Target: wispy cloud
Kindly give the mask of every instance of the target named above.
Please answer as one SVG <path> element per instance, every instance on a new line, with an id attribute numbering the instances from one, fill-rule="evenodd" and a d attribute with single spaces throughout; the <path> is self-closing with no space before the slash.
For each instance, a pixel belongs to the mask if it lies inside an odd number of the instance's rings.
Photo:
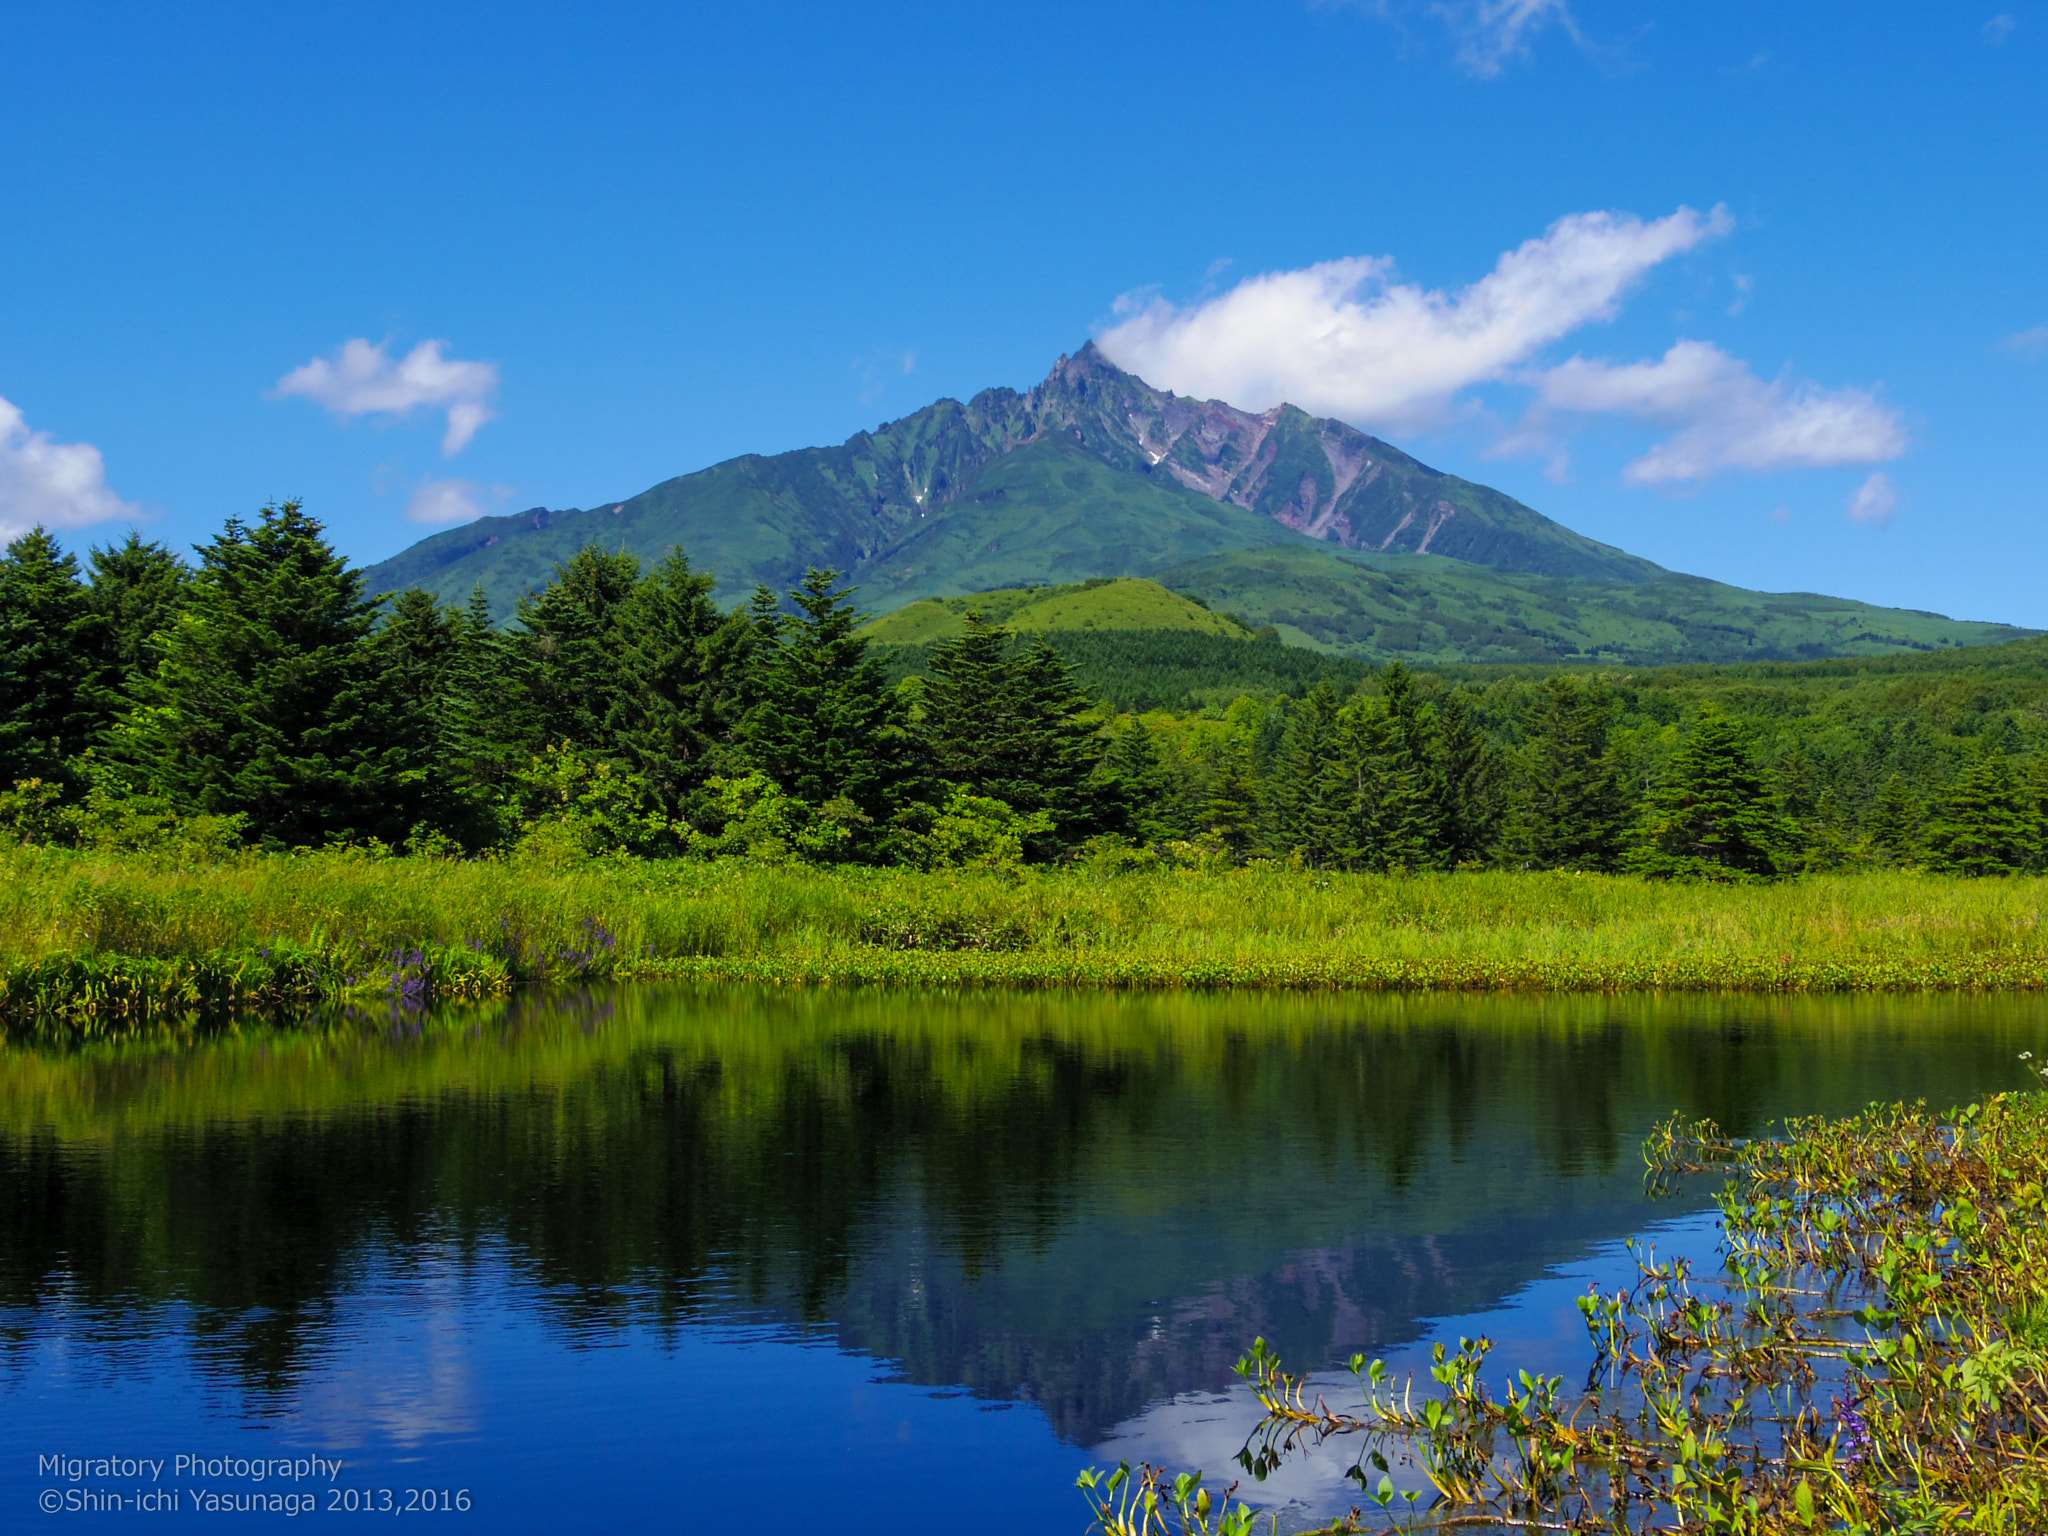
<path id="1" fill-rule="evenodd" d="M 2030 360 L 2038 359 L 2048 355 L 2048 326 L 2036 326 L 2016 333 L 2005 338 L 2001 344 L 2004 348 Z"/>
<path id="2" fill-rule="evenodd" d="M 40 524 L 53 529 L 74 528 L 124 517 L 140 517 L 140 509 L 118 497 L 107 485 L 101 450 L 88 443 L 57 443 L 47 432 L 31 431 L 20 408 L 0 398 L 0 538 L 12 539 Z"/>
<path id="3" fill-rule="evenodd" d="M 2019 23 L 2017 17 L 2009 13 L 2000 13 L 1992 17 L 1983 24 L 1982 32 L 1987 43 L 1994 47 L 2001 47 Z"/>
<path id="4" fill-rule="evenodd" d="M 1179 308 L 1155 296 L 1120 300 L 1122 319 L 1097 339 L 1106 356 L 1156 385 L 1260 410 L 1283 402 L 1391 431 L 1437 426 L 1455 413 L 1458 393 L 1480 383 L 1507 378 L 1544 347 L 1588 324 L 1612 318 L 1622 297 L 1659 263 L 1729 231 L 1733 220 L 1719 206 L 1705 216 L 1687 207 L 1654 222 L 1614 212 L 1577 213 L 1555 222 L 1543 236 L 1501 256 L 1488 276 L 1454 293 L 1394 281 L 1391 257 L 1355 257 L 1250 277 L 1214 298 Z"/>
<path id="5" fill-rule="evenodd" d="M 1480 79 L 1496 78 L 1508 64 L 1528 55 L 1532 37 L 1552 27 L 1565 31 L 1577 44 L 1585 41 L 1566 0 L 1440 0 L 1428 9 L 1446 23 L 1457 45 L 1456 59 L 1460 66 Z"/>
<path id="6" fill-rule="evenodd" d="M 395 362 L 384 345 L 358 338 L 345 341 L 332 357 L 317 358 L 283 376 L 272 391 L 276 397 L 304 397 L 342 417 L 379 414 L 401 419 L 420 409 L 446 409 L 446 427 L 441 448 L 445 457 L 457 455 L 496 414 L 487 402 L 500 381 L 495 364 L 443 357 L 444 341 L 424 341 Z"/>
<path id="7" fill-rule="evenodd" d="M 1539 446 L 1559 412 L 1618 414 L 1681 429 L 1624 468 L 1623 480 L 1636 486 L 1701 481 L 1728 470 L 1766 471 L 1892 461 L 1905 451 L 1906 435 L 1898 412 L 1880 402 L 1871 391 L 1850 387 L 1831 389 L 1790 377 L 1760 380 L 1746 364 L 1707 342 L 1679 341 L 1657 360 L 1621 364 L 1577 357 L 1532 376 L 1539 394 L 1512 448 Z"/>
<path id="8" fill-rule="evenodd" d="M 487 514 L 509 496 L 511 487 L 487 486 L 465 479 L 427 479 L 411 491 L 405 511 L 406 518 L 415 523 L 431 525 L 450 525 L 472 521 Z"/>
<path id="9" fill-rule="evenodd" d="M 858 399 L 863 403 L 871 403 L 886 393 L 891 379 L 912 374 L 915 370 L 919 354 L 916 350 L 903 351 L 883 350 L 855 359 L 852 368 L 859 381 Z"/>
<path id="10" fill-rule="evenodd" d="M 1899 502 L 1898 494 L 1887 476 L 1881 472 L 1871 474 L 1848 500 L 1847 514 L 1853 522 L 1885 528 L 1893 522 Z"/>
<path id="11" fill-rule="evenodd" d="M 1548 30 L 1560 30 L 1584 51 L 1593 51 L 1567 0 L 1323 0 L 1333 6 L 1362 10 L 1409 36 L 1423 20 L 1443 29 L 1454 47 L 1454 61 L 1464 71 L 1480 79 L 1495 79 L 1511 64 L 1529 56 L 1534 38 Z"/>

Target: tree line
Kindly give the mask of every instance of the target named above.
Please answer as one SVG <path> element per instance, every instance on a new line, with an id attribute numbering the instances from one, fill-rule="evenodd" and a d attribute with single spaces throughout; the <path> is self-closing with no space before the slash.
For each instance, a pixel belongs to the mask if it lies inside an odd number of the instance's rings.
<path id="1" fill-rule="evenodd" d="M 282 849 L 350 844 L 405 852 L 764 857 L 830 862 L 1010 865 L 1072 858 L 1288 861 L 1322 869 L 1570 869 L 1727 878 L 1863 865 L 1916 865 L 1974 875 L 2040 870 L 2048 844 L 2048 760 L 1981 736 L 1963 768 L 1935 790 L 1896 775 L 1852 818 L 1795 763 L 1764 767 L 1746 723 L 1704 704 L 1654 766 L 1619 727 L 1616 695 L 1603 681 L 1557 673 L 1539 681 L 1509 730 L 1491 716 L 1486 693 L 1388 665 L 1345 693 L 1328 677 L 1294 697 L 1241 698 L 1216 720 L 1115 716 L 1088 697 L 1059 653 L 971 616 L 959 637 L 928 649 L 920 675 L 891 682 L 834 572 L 814 570 L 788 595 L 764 589 L 729 613 L 681 550 L 646 568 L 635 556 L 586 547 L 499 627 L 480 590 L 456 609 L 417 589 L 374 600 L 302 506 L 288 502 L 228 523 L 191 564 L 134 535 L 79 562 L 41 528 L 14 540 L 0 563 L 0 788 L 0 817 L 22 837 L 120 847 L 183 834 Z"/>

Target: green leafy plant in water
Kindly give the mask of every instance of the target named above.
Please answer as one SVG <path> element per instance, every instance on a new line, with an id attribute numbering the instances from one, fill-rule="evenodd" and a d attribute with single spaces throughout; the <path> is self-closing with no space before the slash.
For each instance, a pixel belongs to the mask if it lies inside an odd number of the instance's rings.
<path id="1" fill-rule="evenodd" d="M 1782 1536 L 1815 1531 L 2037 1532 L 2048 1528 L 2048 1284 L 2042 1264 L 2048 1219 L 2048 1093 L 2021 1093 L 1948 1112 L 1883 1104 L 1851 1118 L 1794 1120 L 1781 1140 L 1736 1142 L 1708 1122 L 1662 1125 L 1644 1146 L 1653 1186 L 1725 1165 L 1735 1174 L 1721 1193 L 1726 1273 L 1710 1277 L 1642 1251 L 1632 1284 L 1578 1300 L 1597 1358 L 1585 1391 L 1567 1395 L 1562 1379 L 1521 1373 L 1497 1395 L 1482 1379 L 1491 1344 L 1482 1338 L 1434 1348 L 1433 1389 L 1391 1383 L 1382 1361 L 1351 1360 L 1363 1403 L 1337 1410 L 1258 1341 L 1238 1366 L 1266 1412 L 1238 1459 L 1261 1480 L 1297 1451 L 1348 1435 L 1362 1445 L 1351 1471 L 1370 1501 L 1322 1531 L 1380 1528 Z M 1153 1471 L 1151 1487 L 1172 1486 L 1169 1472 Z"/>

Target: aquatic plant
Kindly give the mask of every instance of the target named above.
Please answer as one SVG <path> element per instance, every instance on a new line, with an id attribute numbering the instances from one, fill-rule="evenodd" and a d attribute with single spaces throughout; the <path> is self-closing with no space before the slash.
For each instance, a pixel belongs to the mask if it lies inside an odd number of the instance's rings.
<path id="1" fill-rule="evenodd" d="M 2043 1266 L 2048 1168 L 2048 1094 L 2026 1092 L 1943 1113 L 1918 1105 L 1876 1105 L 1857 1117 L 1792 1121 L 1781 1139 L 1740 1143 L 1708 1122 L 1660 1126 L 1644 1149 L 1654 1183 L 1725 1165 L 1734 1174 L 1720 1195 L 1726 1272 L 1711 1277 L 1643 1253 L 1631 1285 L 1579 1298 L 1597 1359 L 1583 1390 L 1523 1371 L 1497 1394 L 1483 1378 L 1492 1346 L 1484 1337 L 1434 1346 L 1431 1388 L 1392 1381 L 1382 1361 L 1351 1360 L 1362 1403 L 1339 1410 L 1257 1340 L 1238 1366 L 1266 1412 L 1238 1459 L 1261 1480 L 1290 1455 L 1336 1437 L 1357 1437 L 1352 1469 L 1365 1501 L 1323 1531 L 1474 1529 L 1646 1533 L 2029 1532 L 2048 1529 L 2048 1273 Z M 1212 1529 L 1168 1504 L 1105 1500 L 1099 1473 L 1082 1479 L 1097 1529 L 1116 1536 Z M 1179 1488 L 1171 1473 L 1146 1468 L 1143 1486 Z"/>

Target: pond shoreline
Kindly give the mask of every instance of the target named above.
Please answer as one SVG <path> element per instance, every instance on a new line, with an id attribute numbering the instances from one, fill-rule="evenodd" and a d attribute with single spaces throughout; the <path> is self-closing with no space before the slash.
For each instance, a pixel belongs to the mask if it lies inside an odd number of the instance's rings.
<path id="1" fill-rule="evenodd" d="M 552 869 L 508 862 L 375 859 L 351 853 L 245 855 L 215 866 L 174 868 L 46 849 L 0 854 L 0 1024 L 101 1034 L 159 1020 L 295 1014 L 329 1003 L 417 1005 L 508 996 L 534 987 L 619 981 L 690 981 L 788 985 L 1419 992 L 1808 994 L 2048 990 L 2048 879 L 1968 880 L 1909 874 L 1810 877 L 1767 885 L 1681 885 L 1610 876 L 1496 873 L 1344 875 L 1288 867 L 1120 872 L 1079 868 L 1023 874 L 794 869 L 737 862 L 611 862 Z"/>

